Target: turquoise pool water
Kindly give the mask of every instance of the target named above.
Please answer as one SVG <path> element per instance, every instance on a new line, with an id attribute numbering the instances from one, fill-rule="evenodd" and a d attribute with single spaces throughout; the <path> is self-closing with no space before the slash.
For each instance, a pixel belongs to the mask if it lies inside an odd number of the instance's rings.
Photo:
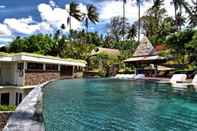
<path id="1" fill-rule="evenodd" d="M 46 131 L 197 131 L 197 94 L 194 88 L 190 87 L 185 89 L 181 88 L 174 88 L 167 84 L 158 84 L 154 82 L 146 81 L 130 81 L 122 80 L 100 79 L 95 80 L 63 80 L 50 83 L 44 90 L 44 94 L 43 103 L 44 109 L 43 113 Z"/>

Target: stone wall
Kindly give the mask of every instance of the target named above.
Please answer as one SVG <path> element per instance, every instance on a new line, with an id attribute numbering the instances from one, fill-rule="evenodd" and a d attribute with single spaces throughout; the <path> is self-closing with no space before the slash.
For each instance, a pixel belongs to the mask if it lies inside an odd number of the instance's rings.
<path id="1" fill-rule="evenodd" d="M 42 95 L 43 97 L 42 87 L 48 83 L 49 82 L 47 82 L 37 87 L 35 87 L 23 100 L 16 109 L 16 111 L 12 113 L 6 125 L 3 130 L 4 131 L 45 131 L 44 126 L 42 114 Z"/>
<path id="2" fill-rule="evenodd" d="M 56 79 L 60 79 L 60 73 L 58 72 L 46 72 L 42 71 L 44 72 L 39 71 L 41 72 L 36 72 L 34 71 L 30 72 L 26 71 L 25 74 L 25 85 L 36 85 L 44 83 L 44 82 Z"/>
<path id="3" fill-rule="evenodd" d="M 12 112 L 8 111 L 1 111 L 0 114 L 0 130 L 2 131 L 7 122 L 8 119 Z"/>

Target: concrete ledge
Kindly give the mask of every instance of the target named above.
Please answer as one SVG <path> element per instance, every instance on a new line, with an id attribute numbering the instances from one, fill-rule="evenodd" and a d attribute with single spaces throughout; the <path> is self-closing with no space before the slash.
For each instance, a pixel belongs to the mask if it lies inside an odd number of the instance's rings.
<path id="1" fill-rule="evenodd" d="M 3 131 L 44 131 L 43 119 L 42 114 L 42 87 L 48 83 L 50 82 L 47 82 L 43 84 L 36 87 L 26 96 L 18 107 L 17 107 L 15 112 L 11 115 L 8 121 L 8 122 L 4 128 Z"/>

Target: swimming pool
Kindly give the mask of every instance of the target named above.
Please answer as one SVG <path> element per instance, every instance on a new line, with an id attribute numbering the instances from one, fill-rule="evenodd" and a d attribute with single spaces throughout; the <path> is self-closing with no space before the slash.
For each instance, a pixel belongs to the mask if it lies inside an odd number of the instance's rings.
<path id="1" fill-rule="evenodd" d="M 45 124 L 46 131 L 170 131 L 197 131 L 197 93 L 193 87 L 185 88 L 174 88 L 167 84 L 159 84 L 155 82 L 145 81 L 132 81 L 122 80 L 102 79 L 84 80 L 62 80 L 50 83 L 44 88 L 43 107 L 44 124 Z"/>

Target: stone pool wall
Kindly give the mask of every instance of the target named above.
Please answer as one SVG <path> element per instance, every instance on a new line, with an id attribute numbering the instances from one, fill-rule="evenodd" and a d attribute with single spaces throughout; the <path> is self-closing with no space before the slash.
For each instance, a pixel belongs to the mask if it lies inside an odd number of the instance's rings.
<path id="1" fill-rule="evenodd" d="M 2 130 L 6 124 L 9 117 L 13 112 L 11 111 L 0 111 L 0 131 L 2 131 Z"/>
<path id="2" fill-rule="evenodd" d="M 60 79 L 60 73 L 58 72 L 52 72 L 49 71 L 47 72 L 48 71 L 44 72 L 37 71 L 39 72 L 26 72 L 25 75 L 25 85 L 37 85 L 45 82 L 48 81 L 56 79 Z"/>
<path id="3" fill-rule="evenodd" d="M 44 127 L 42 113 L 42 95 L 43 95 L 42 91 L 42 87 L 48 83 L 48 82 L 45 83 L 35 88 L 25 97 L 21 103 L 16 109 L 16 111 L 12 113 L 6 125 L 3 130 L 4 131 L 44 131 Z"/>

